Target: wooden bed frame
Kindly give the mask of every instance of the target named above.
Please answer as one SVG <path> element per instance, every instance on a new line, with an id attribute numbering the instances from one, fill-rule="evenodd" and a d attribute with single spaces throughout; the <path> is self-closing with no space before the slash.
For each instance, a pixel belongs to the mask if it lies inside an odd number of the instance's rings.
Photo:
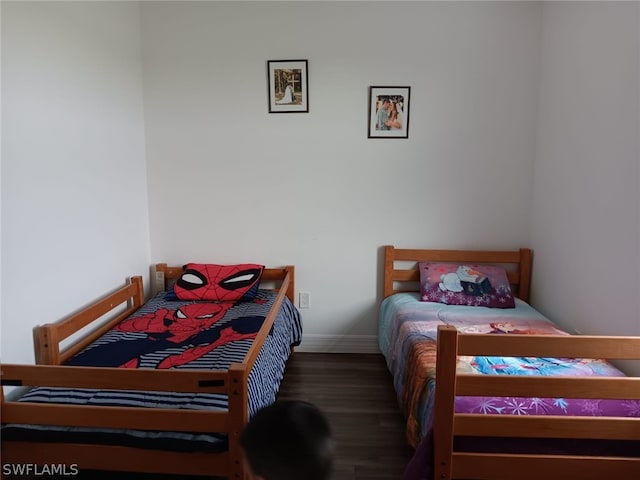
<path id="1" fill-rule="evenodd" d="M 514 480 L 566 479 L 573 478 L 600 480 L 605 478 L 618 479 L 640 479 L 640 457 L 627 458 L 619 457 L 463 452 L 454 451 L 453 440 L 455 436 L 524 438 L 567 438 L 571 439 L 640 440 L 640 418 L 624 417 L 578 417 L 574 416 L 458 414 L 454 412 L 455 397 L 462 395 L 487 396 L 513 396 L 547 398 L 587 398 L 640 400 L 640 378 L 582 377 L 524 377 L 459 374 L 456 370 L 458 355 L 581 358 L 640 359 L 640 337 L 527 335 L 493 335 L 461 334 L 452 326 L 440 326 L 438 333 L 434 410 L 433 467 L 435 480 L 465 479 Z M 419 274 L 414 264 L 420 261 L 510 265 L 509 279 L 517 296 L 528 303 L 532 257 L 532 250 L 498 251 L 399 249 L 386 245 L 384 269 L 384 297 L 403 291 L 419 291 Z M 395 262 L 409 263 L 409 267 L 399 268 Z"/>
<path id="2" fill-rule="evenodd" d="M 228 411 L 222 412 L 176 409 L 58 405 L 49 405 L 7 400 L 1 388 L 1 415 L 3 423 L 62 425 L 166 431 L 219 432 L 228 434 L 228 450 L 222 453 L 176 452 L 107 445 L 10 441 L 1 441 L 2 464 L 77 465 L 78 469 L 106 470 L 191 475 L 223 476 L 232 479 L 244 479 L 246 475 L 239 443 L 239 435 L 248 419 L 248 377 L 286 295 L 293 303 L 294 293 L 294 266 L 264 269 L 261 284 L 276 285 L 278 293 L 273 306 L 242 363 L 233 363 L 228 370 L 168 370 L 79 367 L 63 366 L 64 362 L 143 305 L 145 296 L 141 276 L 132 277 L 130 283 L 62 321 L 37 327 L 34 332 L 37 365 L 1 364 L 1 379 L 2 386 L 44 386 L 70 388 L 100 388 L 134 390 L 219 393 L 228 395 Z M 123 305 L 127 308 L 89 335 L 61 352 L 60 342 Z M 156 268 L 156 280 L 172 281 L 182 273 L 182 268 L 158 264 Z"/>
<path id="3" fill-rule="evenodd" d="M 640 377 L 605 377 L 509 376 L 460 374 L 456 372 L 457 357 L 461 355 L 580 358 L 640 359 L 640 337 L 533 335 L 483 335 L 458 333 L 454 326 L 439 326 L 436 368 L 436 383 L 434 413 L 434 479 L 469 479 L 506 480 L 573 479 L 590 480 L 640 478 L 640 457 L 612 457 L 602 456 L 461 452 L 453 451 L 453 436 L 625 440 L 640 441 L 640 417 L 593 417 L 579 416 L 454 414 L 455 397 L 460 395 L 553 398 L 627 399 L 640 400 Z"/>

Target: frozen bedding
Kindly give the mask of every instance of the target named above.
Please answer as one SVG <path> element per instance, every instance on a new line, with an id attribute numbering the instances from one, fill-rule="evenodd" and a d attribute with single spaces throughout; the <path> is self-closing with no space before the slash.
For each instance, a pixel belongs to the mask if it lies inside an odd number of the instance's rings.
<path id="1" fill-rule="evenodd" d="M 379 345 L 392 375 L 401 408 L 407 419 L 407 439 L 415 448 L 431 428 L 435 380 L 436 343 L 438 325 L 453 325 L 461 332 L 484 334 L 543 334 L 568 335 L 525 302 L 517 299 L 514 309 L 492 309 L 485 307 L 460 306 L 420 301 L 419 293 L 399 293 L 386 298 L 381 305 L 379 323 Z M 513 414 L 583 415 L 640 416 L 640 401 L 494 397 L 457 397 L 454 410 L 459 413 Z M 461 357 L 457 367 L 464 373 L 508 375 L 623 376 L 625 375 L 605 360 L 593 359 L 530 358 L 514 357 Z"/>

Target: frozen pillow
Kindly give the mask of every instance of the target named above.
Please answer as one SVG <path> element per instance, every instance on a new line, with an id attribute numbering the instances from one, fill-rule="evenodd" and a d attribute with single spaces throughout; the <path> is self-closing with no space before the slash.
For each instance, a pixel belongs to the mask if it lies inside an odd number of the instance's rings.
<path id="1" fill-rule="evenodd" d="M 437 302 L 452 305 L 483 306 L 493 308 L 515 308 L 515 301 L 509 283 L 506 270 L 502 267 L 483 265 L 419 262 L 418 266 L 420 275 L 421 301 Z"/>

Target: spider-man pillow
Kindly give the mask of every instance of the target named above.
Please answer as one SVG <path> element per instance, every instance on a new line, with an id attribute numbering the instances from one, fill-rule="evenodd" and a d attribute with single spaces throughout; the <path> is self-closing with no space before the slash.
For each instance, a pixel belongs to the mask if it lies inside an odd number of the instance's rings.
<path id="1" fill-rule="evenodd" d="M 230 302 L 242 300 L 252 300 L 257 292 L 264 266 L 256 264 L 248 264 L 226 265 L 189 263 L 183 267 L 184 271 L 176 281 L 173 288 L 176 297 L 180 300 L 200 300 L 226 302 Z"/>

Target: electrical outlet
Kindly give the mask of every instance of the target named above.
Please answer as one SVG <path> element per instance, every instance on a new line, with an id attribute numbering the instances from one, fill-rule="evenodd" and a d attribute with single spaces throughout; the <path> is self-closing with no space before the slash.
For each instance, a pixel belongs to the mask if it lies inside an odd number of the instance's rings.
<path id="1" fill-rule="evenodd" d="M 299 308 L 303 309 L 307 309 L 310 308 L 310 292 L 299 292 Z"/>

